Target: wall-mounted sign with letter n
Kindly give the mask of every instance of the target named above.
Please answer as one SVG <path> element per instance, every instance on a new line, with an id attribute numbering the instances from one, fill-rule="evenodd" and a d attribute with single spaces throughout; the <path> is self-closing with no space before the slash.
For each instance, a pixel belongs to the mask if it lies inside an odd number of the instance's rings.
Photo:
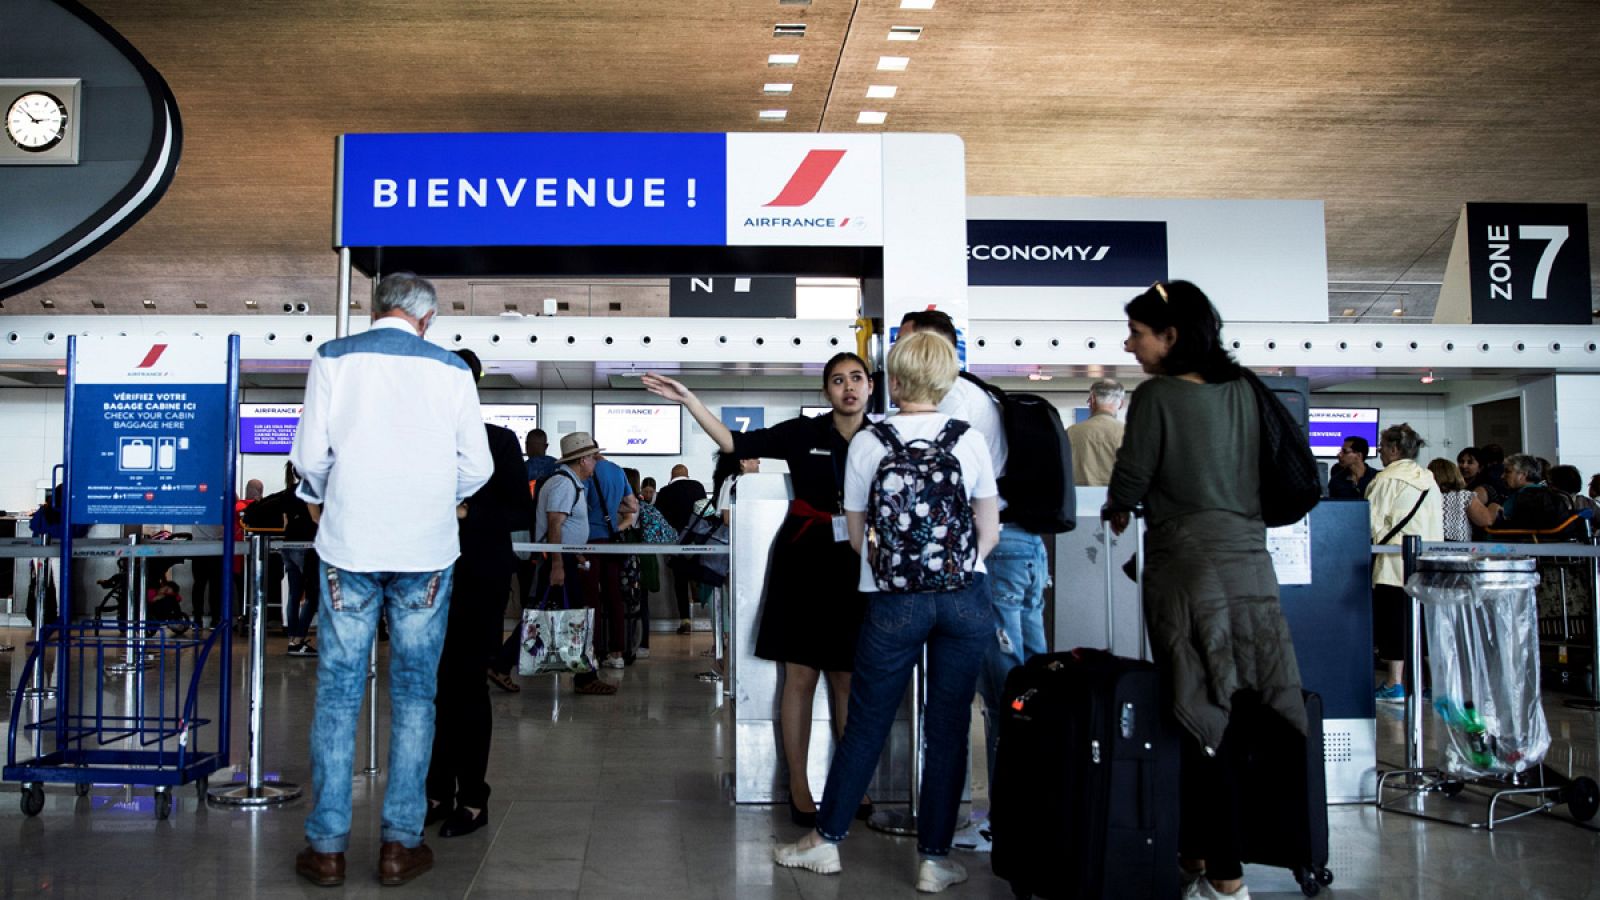
<path id="1" fill-rule="evenodd" d="M 764 407 L 725 406 L 720 409 L 720 419 L 732 432 L 743 433 L 758 430 L 764 427 Z"/>
<path id="2" fill-rule="evenodd" d="M 1436 323 L 1521 324 L 1589 324 L 1593 318 L 1587 207 L 1583 204 L 1467 203 L 1461 213 L 1434 319 Z"/>

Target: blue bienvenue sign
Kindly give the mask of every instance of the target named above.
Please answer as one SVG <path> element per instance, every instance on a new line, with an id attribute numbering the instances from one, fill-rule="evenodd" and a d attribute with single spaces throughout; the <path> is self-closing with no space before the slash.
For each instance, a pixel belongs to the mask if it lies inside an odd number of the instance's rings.
<path id="1" fill-rule="evenodd" d="M 340 137 L 335 246 L 717 246 L 727 244 L 727 139 L 721 134 L 569 133 L 505 134 L 353 134 Z"/>
<path id="2" fill-rule="evenodd" d="M 226 347 L 198 340 L 108 338 L 75 348 L 70 447 L 71 520 L 76 524 L 111 523 L 215 524 L 227 521 L 227 443 L 230 426 Z"/>

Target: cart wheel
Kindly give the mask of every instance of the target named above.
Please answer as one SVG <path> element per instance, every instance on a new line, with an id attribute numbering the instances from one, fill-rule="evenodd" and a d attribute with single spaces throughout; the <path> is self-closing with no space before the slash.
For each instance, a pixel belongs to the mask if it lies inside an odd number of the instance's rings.
<path id="1" fill-rule="evenodd" d="M 88 796 L 91 790 L 91 784 L 87 783 L 76 783 L 74 786 L 76 796 L 81 797 Z"/>
<path id="2" fill-rule="evenodd" d="M 1319 885 L 1326 886 L 1330 886 L 1334 881 L 1334 876 L 1330 869 L 1324 867 L 1316 872 L 1316 880 Z"/>
<path id="3" fill-rule="evenodd" d="M 1464 782 L 1456 781 L 1445 781 L 1440 786 L 1440 790 L 1447 798 L 1454 798 L 1460 795 L 1463 791 L 1465 786 Z"/>
<path id="4" fill-rule="evenodd" d="M 29 817 L 37 816 L 42 810 L 44 806 L 44 791 L 41 783 L 32 783 L 24 786 L 22 792 L 21 807 L 23 814 Z"/>
<path id="5" fill-rule="evenodd" d="M 1315 897 L 1321 892 L 1321 886 L 1313 879 L 1309 878 L 1300 884 L 1300 888 L 1303 894 L 1307 897 Z"/>
<path id="6" fill-rule="evenodd" d="M 169 818 L 171 814 L 173 806 L 173 798 L 172 793 L 168 790 L 160 790 L 156 795 L 156 812 L 159 820 L 165 820 Z"/>
<path id="7" fill-rule="evenodd" d="M 1569 813 L 1575 821 L 1582 823 L 1591 820 L 1600 809 L 1600 786 L 1591 778 L 1585 776 L 1574 779 L 1568 786 L 1565 792 Z"/>
<path id="8" fill-rule="evenodd" d="M 195 782 L 196 793 L 199 800 L 203 801 L 208 797 L 209 781 L 208 776 L 203 776 Z"/>

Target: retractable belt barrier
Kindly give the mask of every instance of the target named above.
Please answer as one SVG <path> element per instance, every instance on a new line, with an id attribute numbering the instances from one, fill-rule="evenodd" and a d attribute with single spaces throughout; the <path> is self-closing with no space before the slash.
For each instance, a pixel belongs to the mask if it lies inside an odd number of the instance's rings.
<path id="1" fill-rule="evenodd" d="M 81 539 L 74 544 L 72 556 L 76 559 L 91 558 L 209 557 L 223 554 L 222 541 L 164 541 L 131 545 L 115 539 Z M 548 552 L 593 555 L 605 554 L 618 555 L 727 555 L 732 551 L 725 545 L 651 544 L 586 544 L 514 543 L 511 548 L 517 552 Z M 61 545 L 39 546 L 26 538 L 0 540 L 0 558 L 59 558 Z M 271 545 L 273 549 L 316 549 L 313 542 L 275 541 Z M 235 545 L 235 556 L 245 556 L 246 550 L 243 541 Z"/>

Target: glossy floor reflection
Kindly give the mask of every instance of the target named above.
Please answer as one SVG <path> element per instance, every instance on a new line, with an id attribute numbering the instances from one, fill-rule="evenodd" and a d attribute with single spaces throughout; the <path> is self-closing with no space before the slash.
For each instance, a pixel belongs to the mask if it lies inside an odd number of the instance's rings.
<path id="1" fill-rule="evenodd" d="M 435 870 L 402 889 L 381 889 L 375 879 L 378 819 L 375 799 L 383 780 L 357 776 L 349 881 L 342 889 L 318 889 L 295 878 L 293 867 L 308 803 L 255 812 L 199 805 L 192 787 L 177 791 L 177 808 L 167 821 L 157 821 L 150 793 L 103 785 L 81 800 L 66 786 L 50 786 L 41 815 L 23 817 L 15 785 L 5 785 L 0 808 L 0 896 L 120 897 L 225 896 L 230 898 L 399 894 L 431 897 L 868 898 L 913 896 L 914 843 L 858 828 L 842 849 L 845 872 L 833 878 L 775 868 L 769 860 L 772 843 L 798 836 L 783 807 L 737 807 L 728 802 L 731 737 L 719 687 L 694 678 L 705 667 L 709 636 L 656 635 L 653 658 L 606 676 L 622 685 L 616 697 L 579 697 L 553 678 L 527 679 L 521 694 L 494 693 L 496 724 L 491 768 L 490 827 L 460 839 L 428 838 L 438 857 Z M 1473 896 L 1600 897 L 1600 834 L 1572 825 L 1561 812 L 1506 825 L 1490 835 L 1378 812 L 1370 807 L 1338 807 L 1331 811 L 1335 884 L 1327 896 L 1369 898 Z M 315 660 L 284 657 L 282 638 L 273 638 L 266 668 L 266 765 L 271 777 L 308 784 L 307 739 L 315 680 Z M 1552 764 L 1596 776 L 1596 717 L 1547 702 L 1553 736 Z M 1010 890 L 987 871 L 987 857 L 966 855 L 972 881 L 947 892 L 951 897 L 1010 897 Z M 1283 871 L 1251 867 L 1246 876 L 1255 897 L 1300 897 L 1291 877 Z M 1400 761 L 1401 719 L 1387 709 L 1380 717 L 1380 751 L 1385 761 Z M 21 650 L 0 655 L 0 671 L 13 686 L 23 662 Z M 241 704 L 234 720 L 235 759 L 242 761 L 245 715 Z M 1466 797 L 1429 806 L 1460 804 L 1478 813 L 1483 801 Z M 0 629 L 0 643 L 24 644 L 24 633 Z"/>

